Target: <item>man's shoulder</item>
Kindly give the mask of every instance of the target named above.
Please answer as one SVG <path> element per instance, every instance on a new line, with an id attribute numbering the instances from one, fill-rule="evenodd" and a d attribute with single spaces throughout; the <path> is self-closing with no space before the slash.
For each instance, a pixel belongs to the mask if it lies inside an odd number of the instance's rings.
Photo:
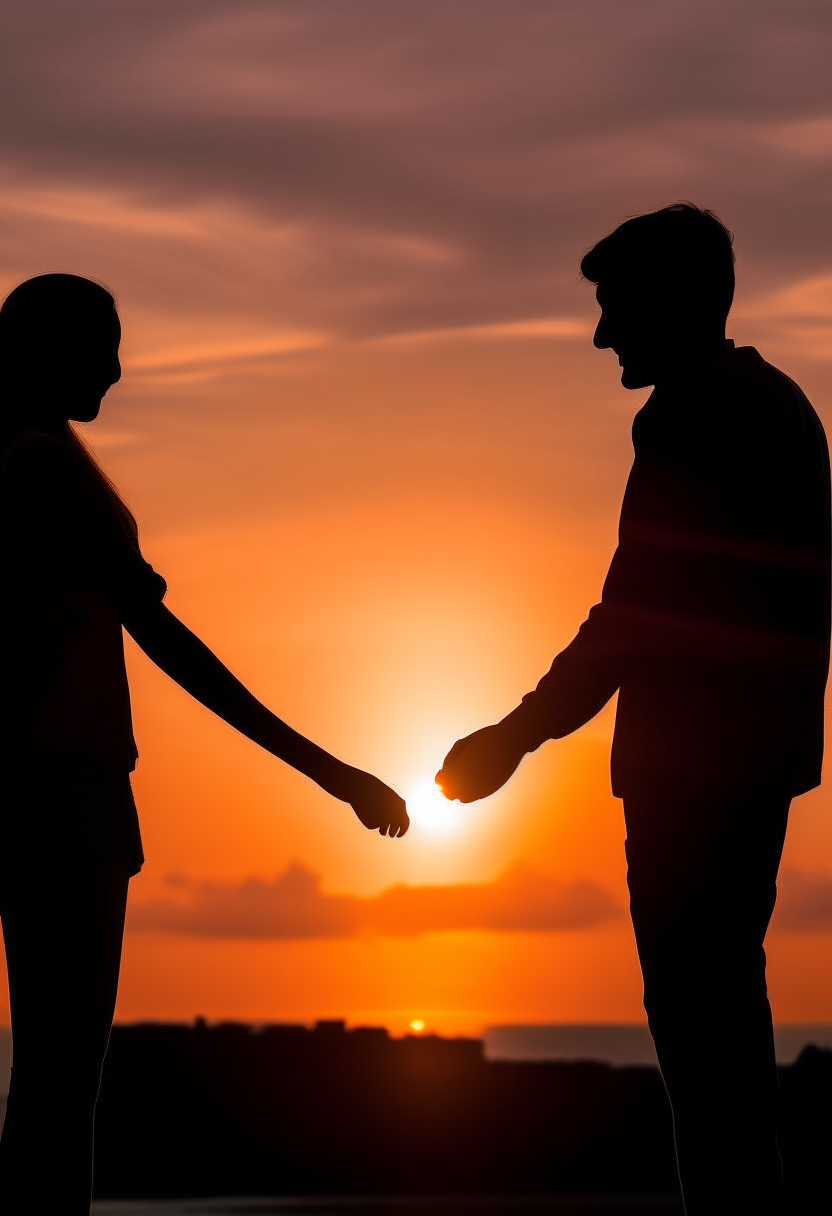
<path id="1" fill-rule="evenodd" d="M 812 409 L 808 399 L 798 384 L 784 372 L 765 359 L 755 347 L 737 347 L 718 362 L 717 378 L 726 388 L 749 392 L 758 397 L 769 398 Z"/>
<path id="2" fill-rule="evenodd" d="M 802 389 L 790 376 L 764 359 L 755 347 L 740 347 L 731 352 L 714 368 L 710 386 L 715 405 L 726 422 L 732 414 L 738 424 L 758 430 L 770 430 L 773 436 L 779 432 L 784 434 L 791 429 L 816 431 L 822 437 L 823 430 L 819 417 Z"/>

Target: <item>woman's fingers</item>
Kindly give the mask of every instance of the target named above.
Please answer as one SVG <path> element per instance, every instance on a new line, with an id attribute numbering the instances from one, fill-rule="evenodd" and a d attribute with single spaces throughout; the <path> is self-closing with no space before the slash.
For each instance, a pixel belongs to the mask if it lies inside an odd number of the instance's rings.
<path id="1" fill-rule="evenodd" d="M 409 827 L 409 818 L 404 800 L 390 790 L 390 792 L 395 800 L 395 814 L 392 818 L 389 827 L 388 834 L 392 837 L 396 838 L 404 836 Z"/>
<path id="2" fill-rule="evenodd" d="M 369 774 L 359 773 L 356 778 L 358 787 L 351 801 L 354 811 L 364 826 L 371 830 L 378 830 L 380 835 L 395 838 L 403 836 L 408 831 L 409 819 L 404 800 L 391 789 L 378 779 Z"/>

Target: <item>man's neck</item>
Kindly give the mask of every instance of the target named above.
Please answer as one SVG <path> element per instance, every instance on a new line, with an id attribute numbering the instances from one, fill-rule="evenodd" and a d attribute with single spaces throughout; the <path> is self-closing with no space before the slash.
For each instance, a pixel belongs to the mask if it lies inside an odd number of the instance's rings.
<path id="1" fill-rule="evenodd" d="M 700 372 L 719 359 L 724 357 L 734 349 L 733 341 L 722 336 L 709 341 L 690 346 L 670 355 L 657 372 L 655 387 L 660 387 L 686 380 Z"/>

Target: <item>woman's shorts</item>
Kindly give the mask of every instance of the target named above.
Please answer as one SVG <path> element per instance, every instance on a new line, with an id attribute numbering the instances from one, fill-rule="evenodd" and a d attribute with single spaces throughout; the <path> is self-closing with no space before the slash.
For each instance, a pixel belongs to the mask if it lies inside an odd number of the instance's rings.
<path id="1" fill-rule="evenodd" d="M 76 867 L 112 863 L 128 866 L 130 874 L 138 873 L 144 861 L 139 823 L 128 770 L 122 767 L 44 754 L 4 757 L 0 762 L 0 880 L 21 865 Z"/>

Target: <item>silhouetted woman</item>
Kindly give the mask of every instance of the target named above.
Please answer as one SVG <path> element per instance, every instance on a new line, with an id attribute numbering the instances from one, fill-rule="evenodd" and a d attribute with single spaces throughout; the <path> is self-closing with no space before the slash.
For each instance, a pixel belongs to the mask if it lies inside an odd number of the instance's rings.
<path id="1" fill-rule="evenodd" d="M 128 881 L 142 866 L 143 854 L 129 776 L 137 758 L 124 660 L 122 626 L 166 674 L 236 729 L 352 806 L 364 826 L 400 836 L 409 826 L 403 801 L 379 780 L 332 757 L 270 713 L 164 605 L 165 583 L 141 557 L 134 519 L 69 424 L 95 420 L 105 393 L 120 379 L 118 318 L 111 294 L 89 280 L 69 275 L 46 275 L 26 281 L 11 293 L 0 310 L 0 553 L 3 581 L 0 599 L 0 909 L 9 971 L 13 1048 L 11 1089 L 0 1151 L 0 1211 L 5 1215 L 87 1216 L 90 1204 L 94 1108 L 115 1005 Z"/>

